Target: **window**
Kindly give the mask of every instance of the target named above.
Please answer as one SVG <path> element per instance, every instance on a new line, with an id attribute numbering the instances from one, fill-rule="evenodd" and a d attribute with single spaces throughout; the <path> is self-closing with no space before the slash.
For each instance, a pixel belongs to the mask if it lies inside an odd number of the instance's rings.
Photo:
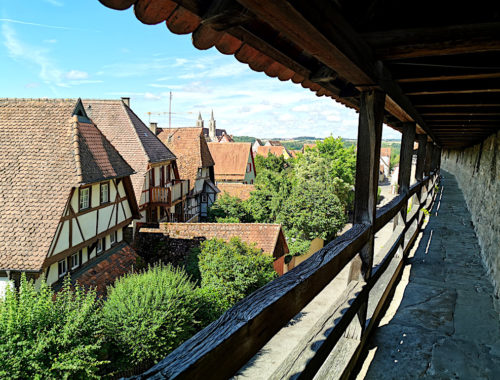
<path id="1" fill-rule="evenodd" d="M 79 191 L 79 209 L 81 210 L 86 209 L 90 207 L 90 193 L 91 187 L 86 187 L 84 188 L 80 188 Z"/>
<path id="2" fill-rule="evenodd" d="M 206 203 L 208 202 L 208 198 L 207 194 L 202 194 L 201 197 L 201 201 L 202 203 Z"/>
<path id="3" fill-rule="evenodd" d="M 80 265 L 80 252 L 73 254 L 70 258 L 70 264 L 71 270 L 75 269 L 76 268 Z"/>
<path id="4" fill-rule="evenodd" d="M 167 183 L 171 181 L 171 165 L 167 165 L 169 166 L 165 167 L 166 173 L 166 181 Z"/>
<path id="5" fill-rule="evenodd" d="M 251 172 L 252 168 L 252 164 L 250 163 L 248 163 L 247 166 L 247 173 Z"/>
<path id="6" fill-rule="evenodd" d="M 67 264 L 66 259 L 65 259 L 58 262 L 58 275 L 59 277 L 63 277 L 67 272 Z"/>
<path id="7" fill-rule="evenodd" d="M 116 236 L 117 232 L 115 230 L 114 232 L 110 234 L 110 241 L 111 245 L 114 245 L 116 242 Z"/>
<path id="8" fill-rule="evenodd" d="M 101 204 L 108 203 L 109 201 L 109 182 L 105 182 L 100 184 L 100 202 Z"/>
<path id="9" fill-rule="evenodd" d="M 155 187 L 155 169 L 153 168 L 151 168 L 149 173 L 150 177 L 150 182 L 149 187 Z"/>
<path id="10" fill-rule="evenodd" d="M 96 251 L 98 255 L 99 254 L 103 252 L 105 248 L 105 240 L 104 238 L 97 240 L 97 247 Z"/>

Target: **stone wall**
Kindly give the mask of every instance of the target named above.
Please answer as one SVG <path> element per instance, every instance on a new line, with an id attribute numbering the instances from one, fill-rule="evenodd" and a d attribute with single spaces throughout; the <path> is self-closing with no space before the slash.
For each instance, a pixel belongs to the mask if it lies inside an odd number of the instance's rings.
<path id="1" fill-rule="evenodd" d="M 477 145 L 463 150 L 443 150 L 441 168 L 448 171 L 454 175 L 463 193 L 472 216 L 474 227 L 482 249 L 482 256 L 495 287 L 497 299 L 500 295 L 500 131 Z"/>

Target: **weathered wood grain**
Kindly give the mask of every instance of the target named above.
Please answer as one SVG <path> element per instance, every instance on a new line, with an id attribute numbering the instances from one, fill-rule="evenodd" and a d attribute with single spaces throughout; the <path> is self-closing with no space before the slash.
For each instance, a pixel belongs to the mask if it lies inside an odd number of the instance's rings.
<path id="1" fill-rule="evenodd" d="M 244 364 L 278 331 L 331 281 L 366 243 L 371 229 L 368 224 L 358 224 L 322 249 L 306 261 L 281 277 L 269 283 L 234 306 L 216 321 L 181 345 L 166 358 L 136 379 L 159 378 L 217 379 L 230 377 Z"/>

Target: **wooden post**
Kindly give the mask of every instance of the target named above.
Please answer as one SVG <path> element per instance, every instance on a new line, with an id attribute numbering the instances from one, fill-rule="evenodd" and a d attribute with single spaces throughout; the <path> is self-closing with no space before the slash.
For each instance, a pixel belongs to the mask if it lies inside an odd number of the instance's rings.
<path id="1" fill-rule="evenodd" d="M 432 155 L 433 147 L 433 143 L 427 143 L 426 146 L 426 152 L 424 168 L 424 175 L 427 176 L 430 174 L 431 168 Z"/>
<path id="2" fill-rule="evenodd" d="M 416 167 L 415 178 L 418 181 L 422 181 L 423 177 L 425 163 L 426 149 L 427 139 L 427 135 L 423 134 L 419 134 L 421 135 L 417 135 L 418 146 Z"/>
<path id="3" fill-rule="evenodd" d="M 411 171 L 413 151 L 416 129 L 416 123 L 412 122 L 402 123 L 402 134 L 400 158 L 398 184 L 398 190 L 399 194 L 407 194 L 409 190 L 410 184 Z M 408 204 L 407 200 L 401 209 L 395 221 L 395 226 L 400 223 L 402 226 L 406 226 Z M 399 251 L 397 256 L 400 257 L 405 247 L 405 238 L 403 237 Z"/>
<path id="4" fill-rule="evenodd" d="M 358 129 L 354 211 L 354 224 L 368 223 L 373 226 L 375 220 L 380 156 L 380 151 L 385 101 L 385 94 L 376 90 L 370 90 L 361 93 Z M 362 280 L 366 281 L 370 278 L 373 264 L 374 244 L 374 235 L 372 231 L 367 243 L 352 262 L 348 282 Z M 346 333 L 347 337 L 360 338 L 366 322 L 367 300 L 358 313 L 360 327 Z"/>
<path id="5" fill-rule="evenodd" d="M 434 172 L 436 172 L 438 167 L 438 163 L 440 152 L 439 147 L 434 145 L 432 153 L 431 166 L 431 170 Z"/>
<path id="6" fill-rule="evenodd" d="M 413 122 L 409 122 L 407 123 L 402 123 L 402 128 L 403 130 L 401 144 L 399 172 L 398 184 L 399 188 L 399 193 L 404 194 L 408 192 L 410 184 L 411 170 L 413 151 L 413 147 L 415 138 L 416 128 L 416 124 Z"/>

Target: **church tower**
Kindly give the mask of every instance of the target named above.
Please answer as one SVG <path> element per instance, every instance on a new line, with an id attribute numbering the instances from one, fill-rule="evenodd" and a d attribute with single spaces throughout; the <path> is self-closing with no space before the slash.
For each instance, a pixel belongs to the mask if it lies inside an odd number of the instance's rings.
<path id="1" fill-rule="evenodd" d="M 209 124 L 209 137 L 210 141 L 215 142 L 217 141 L 216 132 L 216 122 L 214 118 L 213 111 L 213 109 L 211 113 L 211 118 Z"/>

